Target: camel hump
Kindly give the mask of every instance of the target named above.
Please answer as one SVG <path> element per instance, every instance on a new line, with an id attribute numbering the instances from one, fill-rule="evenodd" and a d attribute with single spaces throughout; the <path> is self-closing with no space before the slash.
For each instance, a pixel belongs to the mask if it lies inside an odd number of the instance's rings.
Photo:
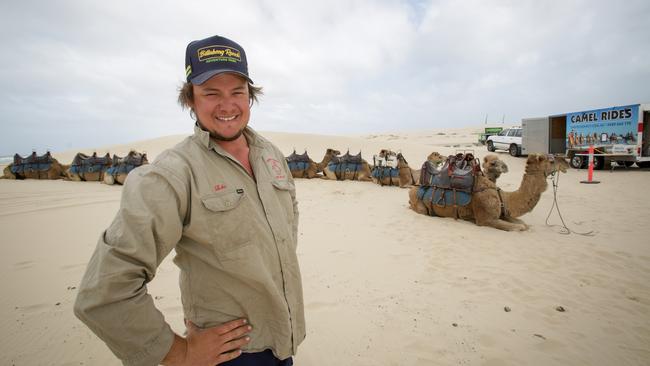
<path id="1" fill-rule="evenodd" d="M 383 154 L 380 153 L 379 155 L 374 155 L 373 158 L 373 164 L 375 168 L 380 167 L 393 168 L 393 169 L 397 168 L 398 164 L 398 158 L 399 156 Z"/>
<path id="2" fill-rule="evenodd" d="M 104 172 L 112 165 L 112 161 L 108 153 L 101 157 L 97 156 L 97 152 L 93 152 L 90 156 L 80 152 L 75 155 L 70 168 L 70 173 L 76 174 L 93 173 Z"/>
<path id="3" fill-rule="evenodd" d="M 339 162 L 342 163 L 355 164 L 359 164 L 363 162 L 361 152 L 355 155 L 351 155 L 348 150 L 346 154 L 338 158 Z"/>
<path id="4" fill-rule="evenodd" d="M 459 154 L 449 156 L 443 166 L 439 169 L 429 160 L 425 161 L 422 167 L 420 178 L 420 186 L 438 187 L 445 189 L 470 191 L 473 187 L 475 176 L 480 170 L 480 165 L 477 159 L 474 158 L 473 154 Z"/>
<path id="5" fill-rule="evenodd" d="M 286 158 L 286 159 L 288 163 L 299 162 L 304 163 L 308 163 L 312 160 L 311 159 L 308 155 L 307 151 L 306 151 L 302 154 L 297 154 L 294 149 L 292 154 L 287 157 Z"/>
<path id="6" fill-rule="evenodd" d="M 118 157 L 120 156 L 114 154 L 112 158 L 112 165 L 105 172 L 113 177 L 115 182 L 121 183 L 119 176 L 125 176 L 129 174 L 132 170 L 140 166 L 148 164 L 146 153 L 141 153 L 131 150 L 124 158 Z"/>

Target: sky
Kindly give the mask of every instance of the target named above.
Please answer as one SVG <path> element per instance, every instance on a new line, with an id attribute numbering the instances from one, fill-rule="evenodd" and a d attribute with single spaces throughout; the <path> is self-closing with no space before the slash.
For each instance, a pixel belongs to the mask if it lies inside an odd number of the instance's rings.
<path id="1" fill-rule="evenodd" d="M 220 1 L 40 0 L 2 1 L 0 5 L 0 156 L 97 147 L 176 134 L 192 134 L 194 121 L 175 101 L 183 81 L 186 43 L 218 34 L 235 40 L 247 51 L 250 76 L 266 93 L 253 108 L 250 125 L 258 130 L 343 135 L 471 126 L 520 123 L 523 118 L 650 102 L 650 1 L 523 0 L 511 1 L 475 0 L 337 0 L 319 1 L 257 0 Z"/>

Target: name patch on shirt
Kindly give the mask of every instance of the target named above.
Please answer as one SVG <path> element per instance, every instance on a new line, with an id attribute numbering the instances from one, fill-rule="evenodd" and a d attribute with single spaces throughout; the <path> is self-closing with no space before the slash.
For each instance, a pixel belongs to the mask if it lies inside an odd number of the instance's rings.
<path id="1" fill-rule="evenodd" d="M 286 179 L 286 176 L 281 166 L 279 161 L 271 157 L 270 157 L 266 159 L 266 162 L 269 166 L 274 175 L 275 180 L 276 179 Z"/>

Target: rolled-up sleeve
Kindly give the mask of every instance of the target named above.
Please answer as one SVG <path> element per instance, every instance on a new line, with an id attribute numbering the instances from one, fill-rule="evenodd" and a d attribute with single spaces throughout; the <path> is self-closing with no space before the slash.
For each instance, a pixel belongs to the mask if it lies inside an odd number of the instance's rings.
<path id="1" fill-rule="evenodd" d="M 147 285 L 154 277 L 158 266 L 180 240 L 187 210 L 187 189 L 183 181 L 164 168 L 150 165 L 131 171 L 124 185 L 119 211 L 109 228 L 101 234 L 80 285 L 74 308 L 75 315 L 103 340 L 117 357 L 126 365 L 158 365 L 165 356 L 173 343 L 174 334 L 161 313 L 154 305 L 152 297 L 147 293 Z"/>

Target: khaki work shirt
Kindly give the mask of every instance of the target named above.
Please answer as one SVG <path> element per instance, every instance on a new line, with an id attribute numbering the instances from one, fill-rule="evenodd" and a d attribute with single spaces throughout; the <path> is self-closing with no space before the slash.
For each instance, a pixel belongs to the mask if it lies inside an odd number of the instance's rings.
<path id="1" fill-rule="evenodd" d="M 255 178 L 251 177 L 239 162 L 210 139 L 208 133 L 197 126 L 193 135 L 158 156 L 154 163 L 132 170 L 123 188 L 120 208 L 110 227 L 101 235 L 81 283 L 74 309 L 77 316 L 102 339 L 125 365 L 155 365 L 162 361 L 172 345 L 174 334 L 148 293 L 146 285 L 154 278 L 157 267 L 173 248 L 177 252 L 173 262 L 180 268 L 180 284 L 184 316 L 200 327 L 211 327 L 239 318 L 246 318 L 252 326 L 251 340 L 243 352 L 258 352 L 270 348 L 278 359 L 285 359 L 296 353 L 297 347 L 305 337 L 304 309 L 300 271 L 296 253 L 298 214 L 294 183 L 283 155 L 276 147 L 249 128 L 243 131 L 250 147 L 249 157 Z"/>

